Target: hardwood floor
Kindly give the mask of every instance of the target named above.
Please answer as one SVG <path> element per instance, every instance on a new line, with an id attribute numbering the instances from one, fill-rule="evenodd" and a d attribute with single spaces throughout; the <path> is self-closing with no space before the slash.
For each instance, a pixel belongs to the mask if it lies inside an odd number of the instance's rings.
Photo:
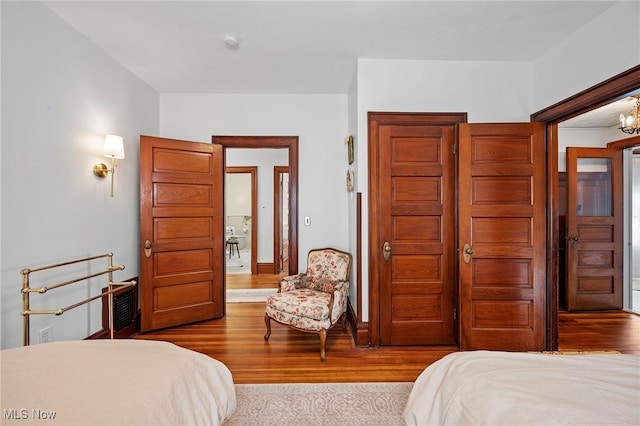
<path id="1" fill-rule="evenodd" d="M 281 275 L 268 275 L 264 274 L 260 275 L 242 274 L 230 274 L 226 276 L 226 285 L 227 289 L 252 289 L 273 288 L 277 288 Z"/>
<path id="2" fill-rule="evenodd" d="M 559 350 L 569 351 L 574 350 L 590 351 L 605 350 L 616 350 L 623 353 L 633 353 L 640 354 L 640 315 L 623 311 L 614 311 L 610 312 L 559 312 Z"/>
<path id="3" fill-rule="evenodd" d="M 320 362 L 318 335 L 299 332 L 273 323 L 271 338 L 265 343 L 264 303 L 228 303 L 225 318 L 136 335 L 137 339 L 164 340 L 208 355 L 224 363 L 230 369 L 236 384 L 255 383 L 340 382 L 413 381 L 429 365 L 457 348 L 392 347 L 372 348 L 356 348 L 349 332 L 344 334 L 339 326 L 329 332 L 327 340 L 327 362 Z M 559 349 L 565 351 L 617 350 L 624 353 L 640 353 L 640 316 L 624 312 L 584 313 L 571 313 L 562 312 L 560 316 Z M 227 282 L 228 288 L 270 288 L 277 287 L 278 276 L 240 276 L 229 276 Z"/>

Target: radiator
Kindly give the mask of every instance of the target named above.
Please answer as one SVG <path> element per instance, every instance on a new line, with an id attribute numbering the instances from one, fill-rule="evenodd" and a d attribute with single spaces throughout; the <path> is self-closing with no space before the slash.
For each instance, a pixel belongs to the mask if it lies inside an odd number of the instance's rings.
<path id="1" fill-rule="evenodd" d="M 136 286 L 132 287 L 122 293 L 114 294 L 113 309 L 114 333 L 116 337 L 122 338 L 131 336 L 139 331 L 138 283 Z M 108 303 L 108 298 L 103 297 L 102 306 L 102 326 L 104 331 L 108 332 L 109 328 Z M 129 279 L 138 281 L 137 277 Z M 116 284 L 114 288 L 118 287 Z"/>

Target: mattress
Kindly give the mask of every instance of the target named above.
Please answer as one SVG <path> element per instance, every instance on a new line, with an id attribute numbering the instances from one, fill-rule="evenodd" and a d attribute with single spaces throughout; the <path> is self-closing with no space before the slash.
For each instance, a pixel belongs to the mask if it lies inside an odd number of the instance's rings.
<path id="1" fill-rule="evenodd" d="M 450 354 L 426 368 L 417 379 L 409 396 L 403 415 L 407 425 L 523 425 L 541 424 L 548 425 L 563 424 L 603 425 L 610 424 L 640 424 L 640 355 L 606 354 L 561 355 L 551 354 L 498 352 L 494 351 L 473 351 Z"/>
<path id="2" fill-rule="evenodd" d="M 232 414 L 236 406 L 236 395 L 231 373 L 224 364 L 203 354 L 179 347 L 167 342 L 120 339 L 53 342 L 0 351 L 2 425 L 16 424 L 113 425 L 219 425 Z"/>

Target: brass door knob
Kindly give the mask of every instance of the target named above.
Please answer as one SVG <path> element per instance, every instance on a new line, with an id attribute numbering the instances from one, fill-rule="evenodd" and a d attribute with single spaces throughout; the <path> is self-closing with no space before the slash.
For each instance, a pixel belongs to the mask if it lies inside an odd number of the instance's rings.
<path id="1" fill-rule="evenodd" d="M 149 241 L 151 240 L 146 240 L 144 246 L 145 257 L 150 257 L 152 252 L 152 243 Z"/>
<path id="2" fill-rule="evenodd" d="M 383 255 L 384 259 L 388 261 L 390 257 L 391 253 L 391 246 L 389 242 L 385 242 L 383 246 Z"/>
<path id="3" fill-rule="evenodd" d="M 471 258 L 471 256 L 474 252 L 473 248 L 468 244 L 465 244 L 463 250 L 463 259 L 465 263 L 469 263 Z"/>

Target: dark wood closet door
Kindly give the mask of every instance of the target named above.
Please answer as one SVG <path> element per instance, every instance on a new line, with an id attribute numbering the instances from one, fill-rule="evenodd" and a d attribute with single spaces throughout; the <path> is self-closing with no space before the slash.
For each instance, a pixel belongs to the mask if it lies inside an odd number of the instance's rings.
<path id="1" fill-rule="evenodd" d="M 141 136 L 140 143 L 140 207 L 141 251 L 140 256 L 141 330 L 146 331 L 224 316 L 224 276 L 223 205 L 215 200 L 222 200 L 223 174 L 221 147 L 208 144 Z"/>
<path id="2" fill-rule="evenodd" d="M 459 197 L 459 252 L 461 349 L 523 350 L 543 350 L 545 346 L 545 316 L 546 266 L 545 262 L 546 192 L 544 126 L 539 123 L 506 123 L 502 124 L 461 124 L 459 142 Z"/>
<path id="3" fill-rule="evenodd" d="M 376 279 L 379 283 L 380 345 L 455 345 L 457 339 L 455 313 L 456 296 L 455 261 L 454 155 L 455 125 L 429 125 L 427 119 L 425 124 L 387 124 L 376 122 L 374 131 L 377 147 L 376 169 L 377 179 L 377 214 L 371 224 L 375 228 L 377 251 L 375 257 Z"/>

